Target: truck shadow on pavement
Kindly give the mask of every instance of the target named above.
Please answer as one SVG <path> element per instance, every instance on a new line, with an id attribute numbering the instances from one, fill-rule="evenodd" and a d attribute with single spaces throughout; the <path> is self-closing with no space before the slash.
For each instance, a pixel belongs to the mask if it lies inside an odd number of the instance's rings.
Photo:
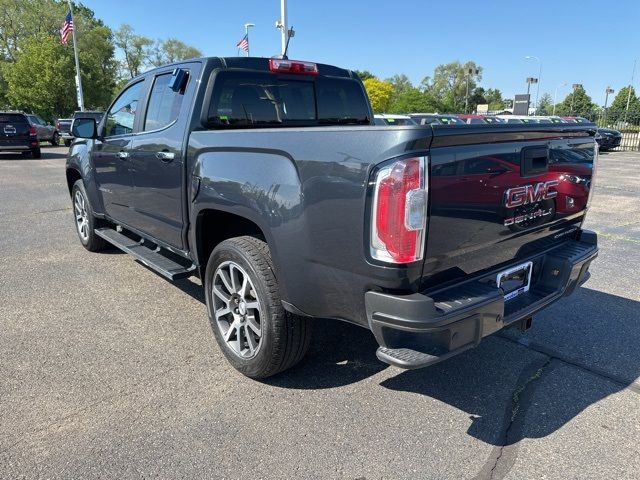
<path id="1" fill-rule="evenodd" d="M 637 327 L 640 302 L 581 287 L 575 294 L 554 305 L 534 320 L 534 327 L 527 333 L 509 330 L 484 340 L 480 346 L 454 358 L 426 369 L 407 371 L 394 368 L 387 373 L 398 372 L 380 383 L 383 388 L 430 397 L 467 413 L 471 422 L 467 432 L 470 436 L 500 448 L 517 443 L 524 438 L 542 438 L 558 430 L 590 406 L 627 388 L 640 394 L 640 384 L 634 383 L 640 375 L 640 333 Z M 335 388 L 361 381 L 390 367 L 378 361 L 374 354 L 378 344 L 369 332 L 359 327 L 339 322 L 325 320 L 317 322 L 310 351 L 304 363 L 264 382 L 280 388 L 309 389 Z"/>

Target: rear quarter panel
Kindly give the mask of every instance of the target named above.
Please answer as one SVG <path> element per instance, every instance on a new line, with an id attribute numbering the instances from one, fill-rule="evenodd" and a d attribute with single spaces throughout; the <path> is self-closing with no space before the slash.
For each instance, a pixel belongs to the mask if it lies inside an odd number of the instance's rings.
<path id="1" fill-rule="evenodd" d="M 194 225 L 198 214 L 205 209 L 217 209 L 237 214 L 254 221 L 263 231 L 269 243 L 283 298 L 303 312 L 313 316 L 339 318 L 365 325 L 364 292 L 371 288 L 417 288 L 421 273 L 421 265 L 417 264 L 396 268 L 373 263 L 366 257 L 368 179 L 373 166 L 387 159 L 414 153 L 426 154 L 431 138 L 431 129 L 427 127 L 324 127 L 285 129 L 265 129 L 230 131 L 197 131 L 192 133 L 189 142 L 188 168 L 200 181 L 200 188 L 191 210 L 191 224 Z"/>

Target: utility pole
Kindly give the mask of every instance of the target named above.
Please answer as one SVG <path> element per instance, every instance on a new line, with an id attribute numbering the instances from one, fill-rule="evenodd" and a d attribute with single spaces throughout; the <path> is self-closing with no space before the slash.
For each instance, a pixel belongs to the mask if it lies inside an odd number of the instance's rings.
<path id="1" fill-rule="evenodd" d="M 78 53 L 77 47 L 75 30 L 76 28 L 72 5 L 71 0 L 68 1 L 72 20 L 73 23 L 72 36 L 75 60 L 76 72 L 76 79 L 77 98 L 80 111 L 85 111 L 83 92 L 81 76 Z"/>
<path id="2" fill-rule="evenodd" d="M 629 85 L 627 102 L 625 112 L 624 118 L 624 122 L 626 123 L 628 111 L 629 110 L 630 100 L 632 87 L 634 80 L 635 73 L 637 61 L 637 60 L 638 59 L 634 60 L 634 64 L 631 79 L 631 81 Z"/>
<path id="3" fill-rule="evenodd" d="M 607 110 L 608 98 L 609 94 L 613 94 L 614 93 L 614 89 L 613 89 L 609 86 L 608 86 L 605 91 L 606 95 L 605 97 L 604 110 L 604 117 L 603 122 L 605 122 L 606 124 Z"/>

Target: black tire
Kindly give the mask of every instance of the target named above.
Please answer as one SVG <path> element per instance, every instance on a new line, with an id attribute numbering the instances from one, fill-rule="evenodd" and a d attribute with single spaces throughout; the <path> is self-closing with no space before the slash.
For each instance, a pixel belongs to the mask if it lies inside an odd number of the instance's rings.
<path id="1" fill-rule="evenodd" d="M 214 249 L 208 261 L 205 276 L 206 302 L 212 329 L 217 342 L 228 361 L 237 370 L 248 377 L 256 379 L 269 377 L 292 367 L 302 359 L 308 350 L 311 336 L 311 319 L 294 315 L 286 311 L 282 305 L 268 245 L 256 237 L 244 236 L 229 239 L 222 242 Z M 255 297 L 259 303 L 258 309 L 262 334 L 255 354 L 250 358 L 244 358 L 237 354 L 223 338 L 223 332 L 215 317 L 213 293 L 214 276 L 219 267 L 230 262 L 238 265 L 246 272 L 255 291 Z"/>
<path id="2" fill-rule="evenodd" d="M 95 233 L 95 228 L 99 228 L 101 222 L 95 216 L 84 187 L 82 180 L 77 180 L 73 186 L 71 198 L 72 200 L 72 207 L 74 222 L 79 239 L 82 245 L 89 251 L 96 252 L 105 249 L 109 244 Z M 85 207 L 86 219 L 86 235 L 83 236 L 77 215 L 79 215 L 78 208 L 76 204 L 76 199 L 78 194 L 83 198 Z"/>
<path id="3" fill-rule="evenodd" d="M 58 146 L 59 144 L 59 134 L 56 132 L 55 131 L 51 140 L 51 145 L 54 146 Z"/>
<path id="4" fill-rule="evenodd" d="M 21 154 L 22 157 L 25 158 L 31 157 L 32 154 L 30 150 L 26 150 L 28 151 L 22 151 Z"/>
<path id="5" fill-rule="evenodd" d="M 41 158 L 41 150 L 39 147 L 31 150 L 31 157 L 35 159 L 37 159 Z"/>
<path id="6" fill-rule="evenodd" d="M 64 140 L 64 144 L 66 147 L 70 147 L 72 142 L 71 140 L 66 139 Z"/>

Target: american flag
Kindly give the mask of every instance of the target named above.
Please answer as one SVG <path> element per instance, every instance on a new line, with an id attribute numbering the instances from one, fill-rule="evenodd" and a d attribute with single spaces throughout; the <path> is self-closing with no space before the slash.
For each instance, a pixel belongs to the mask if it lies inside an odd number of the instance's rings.
<path id="1" fill-rule="evenodd" d="M 69 37 L 74 29 L 72 15 L 70 10 L 65 19 L 64 25 L 60 31 L 61 35 L 61 43 L 66 45 L 68 41 Z"/>
<path id="2" fill-rule="evenodd" d="M 245 50 L 243 51 L 248 52 L 249 48 L 249 44 L 248 35 L 245 35 L 236 45 L 237 48 L 240 49 Z"/>

